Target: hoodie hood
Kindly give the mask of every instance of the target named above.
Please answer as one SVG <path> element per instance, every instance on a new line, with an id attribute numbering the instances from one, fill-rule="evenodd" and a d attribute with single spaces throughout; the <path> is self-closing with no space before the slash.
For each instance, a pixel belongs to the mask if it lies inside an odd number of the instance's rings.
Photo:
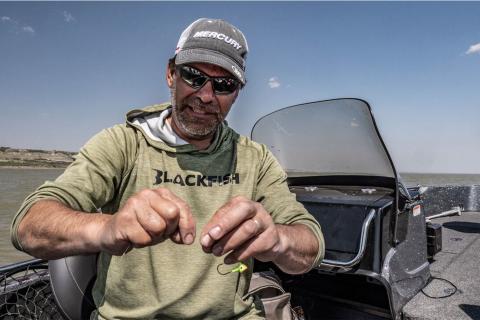
<path id="1" fill-rule="evenodd" d="M 199 155 L 202 154 L 211 154 L 222 150 L 219 150 L 227 147 L 237 140 L 239 136 L 236 132 L 227 125 L 226 121 L 222 122 L 217 129 L 210 145 L 206 150 L 197 150 L 194 145 L 188 144 L 176 146 L 172 146 L 160 141 L 153 140 L 140 125 L 134 123 L 135 119 L 139 119 L 153 116 L 156 114 L 158 115 L 165 110 L 172 107 L 170 103 L 163 103 L 139 109 L 135 109 L 128 112 L 126 116 L 126 120 L 127 124 L 142 133 L 144 137 L 148 142 L 151 145 L 156 148 L 175 153 L 191 153 Z"/>
<path id="2" fill-rule="evenodd" d="M 213 175 L 223 175 L 227 173 L 235 172 L 237 161 L 237 142 L 240 136 L 223 121 L 218 127 L 210 145 L 206 150 L 199 150 L 194 146 L 190 144 L 186 144 L 177 146 L 172 146 L 162 141 L 157 141 L 152 139 L 139 124 L 134 123 L 135 119 L 143 118 L 158 114 L 171 107 L 171 103 L 162 104 L 151 106 L 141 109 L 136 109 L 127 113 L 126 118 L 127 125 L 133 127 L 138 133 L 142 134 L 147 143 L 152 147 L 176 154 L 179 164 L 183 167 L 188 167 L 195 162 L 195 166 L 199 168 L 199 171 Z"/>

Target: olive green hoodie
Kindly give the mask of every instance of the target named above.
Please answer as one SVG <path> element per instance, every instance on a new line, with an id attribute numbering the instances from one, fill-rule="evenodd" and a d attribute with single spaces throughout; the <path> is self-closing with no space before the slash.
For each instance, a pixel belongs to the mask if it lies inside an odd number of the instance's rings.
<path id="1" fill-rule="evenodd" d="M 275 223 L 284 224 L 301 223 L 310 227 L 318 239 L 320 246 L 315 265 L 322 259 L 324 250 L 323 238 L 319 225 L 290 192 L 286 183 L 286 175 L 276 160 L 265 146 L 239 135 L 224 123 L 218 129 L 211 145 L 205 150 L 198 151 L 190 144 L 175 147 L 150 139 L 140 126 L 133 124 L 134 119 L 158 114 L 170 105 L 163 104 L 128 112 L 126 125 L 118 125 L 102 131 L 91 139 L 81 150 L 74 161 L 56 181 L 45 183 L 26 199 L 12 223 L 12 243 L 21 250 L 17 235 L 19 222 L 34 202 L 46 198 L 54 198 L 77 210 L 110 214 L 116 213 L 129 197 L 145 188 L 166 187 L 189 204 L 197 222 L 196 230 L 201 230 L 216 210 L 235 196 L 241 195 L 261 203 L 272 216 Z M 99 318 L 122 318 L 199 319 L 256 318 L 255 314 L 261 314 L 252 299 L 243 299 L 249 284 L 253 261 L 246 262 L 249 267 L 247 272 L 221 275 L 217 272 L 217 265 L 223 262 L 223 258 L 204 253 L 197 237 L 192 245 L 179 245 L 167 240 L 157 245 L 131 251 L 123 256 L 112 256 L 103 252 L 99 256 L 97 280 L 93 292 Z"/>

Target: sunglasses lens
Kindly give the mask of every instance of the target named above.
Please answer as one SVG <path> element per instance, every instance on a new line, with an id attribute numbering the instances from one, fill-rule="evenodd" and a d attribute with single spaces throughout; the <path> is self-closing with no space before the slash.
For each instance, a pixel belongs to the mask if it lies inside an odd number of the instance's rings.
<path id="1" fill-rule="evenodd" d="M 238 82 L 234 79 L 230 78 L 214 78 L 213 81 L 213 85 L 214 89 L 217 94 L 228 94 L 232 93 L 236 90 L 238 86 Z"/>
<path id="2" fill-rule="evenodd" d="M 209 80 L 211 80 L 215 94 L 231 94 L 237 89 L 239 85 L 238 81 L 232 78 L 228 77 L 209 77 L 198 70 L 192 67 L 188 66 L 180 66 L 180 75 L 183 80 L 190 86 L 195 89 L 199 89 Z"/>
<path id="3" fill-rule="evenodd" d="M 186 66 L 184 66 L 180 68 L 180 74 L 183 80 L 193 88 L 197 89 L 204 85 L 207 80 L 207 77 L 206 77 L 199 71 L 193 68 Z"/>

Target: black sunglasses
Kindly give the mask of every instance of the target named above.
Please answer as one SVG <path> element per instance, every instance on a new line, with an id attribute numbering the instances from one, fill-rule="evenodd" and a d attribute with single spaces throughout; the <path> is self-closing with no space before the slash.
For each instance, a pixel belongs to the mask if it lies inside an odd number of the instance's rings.
<path id="1" fill-rule="evenodd" d="M 210 80 L 215 94 L 220 95 L 227 95 L 233 93 L 239 87 L 239 83 L 236 79 L 229 77 L 211 77 L 196 69 L 190 66 L 184 65 L 176 67 L 179 71 L 180 77 L 192 88 L 197 90 L 204 86 Z"/>

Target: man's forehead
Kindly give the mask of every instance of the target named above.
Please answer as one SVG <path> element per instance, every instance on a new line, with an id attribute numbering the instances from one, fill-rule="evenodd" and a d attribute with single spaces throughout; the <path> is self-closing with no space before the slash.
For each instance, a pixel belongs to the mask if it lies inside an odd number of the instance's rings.
<path id="1" fill-rule="evenodd" d="M 205 63 L 189 63 L 189 65 L 210 76 L 215 76 L 213 77 L 222 76 L 229 76 L 233 77 L 233 75 L 222 67 L 213 64 Z"/>

